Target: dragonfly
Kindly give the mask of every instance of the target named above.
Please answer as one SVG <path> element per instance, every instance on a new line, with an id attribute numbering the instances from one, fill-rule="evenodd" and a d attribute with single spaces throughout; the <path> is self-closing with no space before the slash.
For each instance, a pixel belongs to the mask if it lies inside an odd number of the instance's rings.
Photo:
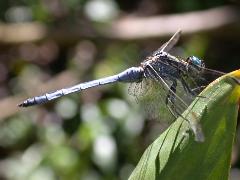
<path id="1" fill-rule="evenodd" d="M 205 68 L 204 61 L 194 56 L 190 56 L 185 59 L 171 55 L 169 52 L 177 43 L 181 35 L 181 30 L 178 30 L 169 40 L 158 49 L 145 58 L 138 67 L 131 67 L 115 75 L 110 76 L 87 82 L 84 82 L 76 85 L 51 92 L 42 95 L 27 99 L 18 105 L 20 107 L 27 107 L 42 104 L 66 95 L 95 87 L 118 82 L 123 83 L 131 83 L 133 88 L 132 93 L 135 97 L 139 98 L 139 90 L 144 95 L 148 94 L 149 99 L 145 101 L 149 103 L 148 109 L 149 108 L 151 112 L 159 106 L 165 107 L 175 119 L 180 116 L 184 110 L 186 110 L 189 105 L 205 86 L 224 73 Z M 209 78 L 210 74 L 214 78 Z M 208 76 L 204 76 L 208 74 Z"/>

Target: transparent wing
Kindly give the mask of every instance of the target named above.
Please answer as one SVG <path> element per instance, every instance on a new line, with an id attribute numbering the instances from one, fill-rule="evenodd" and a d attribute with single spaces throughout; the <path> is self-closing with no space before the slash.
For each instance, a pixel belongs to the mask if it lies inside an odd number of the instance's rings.
<path id="1" fill-rule="evenodd" d="M 188 106 L 194 97 L 188 96 L 185 94 L 184 90 L 178 80 L 176 80 L 176 87 L 173 87 L 174 82 L 170 79 L 161 77 L 153 67 L 150 66 L 146 67 L 146 73 L 148 77 L 154 80 L 157 85 L 157 86 L 160 91 L 155 92 L 161 94 L 157 95 L 163 97 L 164 104 L 169 110 L 173 115 L 175 118 L 179 116 Z M 173 98 L 172 101 L 169 101 L 168 97 L 172 97 Z M 180 98 L 180 96 L 181 94 L 181 97 L 185 97 L 184 98 Z M 188 101 L 187 99 L 188 97 Z"/>
<path id="2" fill-rule="evenodd" d="M 181 35 L 181 30 L 178 30 L 170 39 L 170 40 L 165 43 L 158 49 L 152 53 L 152 56 L 156 56 L 161 52 L 163 51 L 166 52 L 170 51 L 176 44 L 179 40 Z"/>
<path id="3" fill-rule="evenodd" d="M 140 82 L 135 82 L 131 83 L 128 89 L 128 93 L 133 96 L 134 96 L 137 102 L 139 102 L 143 97 L 147 95 L 149 91 L 152 87 L 152 85 L 151 81 L 147 81 L 145 78 Z"/>
<path id="4" fill-rule="evenodd" d="M 168 101 L 167 103 L 167 98 L 171 92 L 172 81 L 165 79 L 159 80 L 159 76 L 154 74 L 156 73 L 150 69 L 147 69 L 148 78 L 144 78 L 142 82 L 136 83 L 132 83 L 129 88 L 129 94 L 134 96 L 140 104 L 144 110 L 147 119 L 159 120 L 163 123 L 167 123 L 171 122 L 177 118 L 188 106 L 192 102 L 195 97 L 188 94 L 185 91 L 180 81 L 177 81 L 176 91 L 173 95 L 174 97 L 178 96 L 178 98 L 174 98 L 174 101 Z"/>
<path id="5" fill-rule="evenodd" d="M 173 45 L 174 47 L 175 45 L 178 41 L 181 35 L 181 30 L 178 30 L 170 39 L 169 41 L 164 44 L 161 48 L 161 51 L 163 51 L 167 52 L 172 49 Z"/>
<path id="6" fill-rule="evenodd" d="M 171 85 L 169 84 L 167 80 L 161 77 L 154 68 L 150 65 L 146 68 L 146 73 L 148 73 L 148 76 L 152 78 L 158 83 L 161 88 L 167 95 L 167 100 L 165 104 L 169 110 L 174 116 L 176 118 L 180 116 L 182 117 L 182 113 L 187 109 L 188 105 L 192 102 L 195 97 L 196 96 L 190 96 L 185 90 L 184 85 L 180 86 L 181 84 L 182 83 L 178 83 L 176 84 L 178 85 L 173 88 L 172 87 L 173 81 Z M 203 141 L 204 136 L 201 130 L 201 125 L 194 120 L 187 119 L 183 117 L 185 120 L 189 122 L 189 126 L 194 134 L 197 141 Z M 180 99 L 181 92 L 184 95 L 186 94 L 188 96 L 182 96 Z M 169 98 L 169 95 L 171 95 L 171 98 Z"/>
<path id="7" fill-rule="evenodd" d="M 183 75 L 181 80 L 183 85 L 185 83 L 185 91 L 189 91 L 186 88 L 187 86 L 191 92 L 189 93 L 193 96 L 195 96 L 197 95 L 210 83 L 219 77 L 225 74 L 225 73 L 218 71 L 205 68 L 204 68 L 198 73 L 187 73 L 184 77 Z"/>
<path id="8" fill-rule="evenodd" d="M 157 84 L 155 80 L 149 78 L 145 78 L 142 82 L 138 83 L 131 84 L 129 94 L 134 96 L 144 110 L 144 113 L 147 119 L 156 120 L 160 120 L 160 122 L 168 122 L 174 119 L 174 117 L 167 108 L 165 104 L 165 100 L 167 95 L 165 91 Z"/>
<path id="9" fill-rule="evenodd" d="M 132 83 L 129 89 L 129 94 L 134 95 L 139 103 L 143 107 L 147 119 L 159 120 L 161 127 L 165 128 L 173 121 L 185 111 L 189 105 L 190 105 L 201 90 L 213 80 L 220 76 L 224 74 L 220 72 L 207 69 L 202 72 L 201 76 L 196 74 L 188 74 L 183 77 L 187 84 L 184 84 L 181 79 L 175 79 L 177 83 L 175 89 L 171 88 L 173 84 L 173 78 L 162 77 L 153 69 L 155 68 L 148 66 L 145 70 L 146 77 L 143 81 L 139 83 Z M 197 129 L 201 126 L 198 124 L 191 124 L 191 129 Z M 201 131 L 198 132 L 194 131 L 196 137 L 201 137 Z M 169 94 L 173 97 L 173 100 L 167 101 Z M 192 90 L 195 88 L 194 93 L 190 93 L 186 86 Z M 177 67 L 172 66 L 176 69 Z M 186 119 L 188 121 L 192 121 L 187 119 Z"/>
<path id="10" fill-rule="evenodd" d="M 171 67 L 171 71 L 179 71 L 179 75 L 176 75 L 176 77 L 168 77 L 168 75 L 161 77 L 162 72 L 157 72 L 160 70 L 155 70 L 151 65 L 147 66 L 145 74 L 147 77 L 143 82 L 135 84 L 133 93 L 129 93 L 134 95 L 138 99 L 142 101 L 145 107 L 148 116 L 152 119 L 171 119 L 166 110 L 166 106 L 174 116 L 177 117 L 182 114 L 184 110 L 188 107 L 198 94 L 211 82 L 225 73 L 204 68 L 199 72 L 194 72 L 190 73 L 186 71 L 182 71 L 176 64 L 161 61 L 161 65 L 164 66 Z M 173 87 L 174 81 L 176 85 Z M 161 109 L 158 108 L 161 107 Z"/>

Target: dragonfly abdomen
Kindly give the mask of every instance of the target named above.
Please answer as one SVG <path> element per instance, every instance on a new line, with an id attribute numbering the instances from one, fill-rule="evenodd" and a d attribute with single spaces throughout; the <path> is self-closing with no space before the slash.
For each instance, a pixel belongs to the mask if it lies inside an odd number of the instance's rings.
<path id="1" fill-rule="evenodd" d="M 26 107 L 38 104 L 42 104 L 48 101 L 47 97 L 43 96 L 37 96 L 33 98 L 30 98 L 24 101 L 20 104 L 17 106 L 22 107 Z"/>
<path id="2" fill-rule="evenodd" d="M 51 93 L 47 93 L 43 95 L 34 97 L 32 98 L 30 98 L 26 100 L 22 103 L 17 106 L 21 107 L 26 107 L 35 105 L 40 104 L 42 104 L 54 99 L 58 98 L 67 94 L 72 93 L 68 90 L 66 89 L 62 89 Z M 77 91 L 75 90 L 76 91 L 71 91 L 73 92 Z M 73 88 L 72 86 L 71 88 Z"/>
<path id="3" fill-rule="evenodd" d="M 60 97 L 71 93 L 77 92 L 90 88 L 97 86 L 113 83 L 118 81 L 121 82 L 137 82 L 141 80 L 142 78 L 143 73 L 143 69 L 140 67 L 132 67 L 116 75 L 111 76 L 83 83 L 67 88 L 61 89 L 54 92 L 48 93 L 45 94 L 41 96 L 37 96 L 32 98 L 30 98 L 24 101 L 20 104 L 17 106 L 22 107 L 26 107 L 34 105 L 41 104 L 45 103 L 49 101 Z"/>
<path id="4" fill-rule="evenodd" d="M 129 83 L 132 82 L 138 82 L 142 80 L 143 76 L 143 72 L 144 72 L 143 68 L 139 66 L 140 67 L 133 67 L 129 68 L 121 73 L 118 74 L 118 81 L 123 82 Z"/>

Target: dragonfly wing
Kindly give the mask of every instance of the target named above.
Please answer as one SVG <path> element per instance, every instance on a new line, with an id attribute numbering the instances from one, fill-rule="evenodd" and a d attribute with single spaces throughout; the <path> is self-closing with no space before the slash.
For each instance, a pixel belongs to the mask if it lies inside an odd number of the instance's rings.
<path id="1" fill-rule="evenodd" d="M 208 84 L 219 77 L 225 75 L 226 73 L 210 69 L 206 68 L 204 68 L 202 72 L 202 79 L 204 79 L 206 84 Z"/>
<path id="2" fill-rule="evenodd" d="M 150 81 L 146 81 L 146 79 L 144 79 L 140 82 L 135 82 L 131 83 L 128 89 L 128 93 L 136 98 L 137 102 L 144 96 L 147 94 L 148 94 L 148 92 L 151 88 L 151 83 Z"/>
<path id="3" fill-rule="evenodd" d="M 174 100 L 176 103 L 175 107 L 173 108 L 177 108 L 178 105 L 181 108 L 177 109 L 179 113 L 182 113 L 182 111 L 186 109 L 189 104 L 190 103 L 185 102 L 178 94 L 180 83 L 178 83 L 178 80 L 177 80 L 173 78 L 164 78 L 159 75 L 155 69 L 151 66 L 147 66 L 146 69 L 146 73 L 148 77 L 154 79 L 161 88 L 164 93 L 165 94 L 167 95 L 166 98 L 170 95 L 174 96 Z M 174 81 L 177 81 L 177 85 L 178 86 L 170 88 L 173 85 Z M 180 115 L 181 114 L 177 114 L 176 117 Z M 175 111 L 174 109 L 170 109 L 170 110 Z M 167 104 L 167 101 L 166 102 Z"/>
<path id="4" fill-rule="evenodd" d="M 166 78 L 162 78 L 153 67 L 149 66 L 145 68 L 145 70 L 148 75 L 149 78 L 153 78 L 164 93 L 161 94 L 166 94 L 167 99 L 164 104 L 175 117 L 175 119 L 180 116 L 182 116 L 182 114 L 187 108 L 194 99 L 196 95 L 192 95 L 188 93 L 181 82 L 177 80 L 177 84 L 176 89 L 173 90 L 172 86 L 174 79 L 172 79 L 166 80 Z M 195 135 L 196 138 L 202 136 L 202 132 L 199 124 L 197 123 L 189 123 L 190 127 L 193 131 Z M 191 122 L 192 120 L 182 117 L 187 120 L 185 121 Z M 199 129 L 199 131 L 195 131 L 195 129 Z M 172 98 L 169 98 L 169 96 L 170 94 Z"/>
<path id="5" fill-rule="evenodd" d="M 218 71 L 205 68 L 201 71 L 202 72 L 191 74 L 193 73 L 189 73 L 184 76 L 182 76 L 182 80 L 185 81 L 190 90 L 194 93 L 192 94 L 198 95 L 206 86 L 219 77 L 225 74 L 225 73 Z"/>
<path id="6" fill-rule="evenodd" d="M 158 56 L 161 52 L 165 51 L 163 52 L 167 52 L 171 50 L 176 44 L 180 38 L 181 34 L 181 30 L 178 30 L 170 39 L 170 40 L 165 43 L 159 48 L 152 53 L 151 54 L 149 57 L 153 57 Z"/>
<path id="7" fill-rule="evenodd" d="M 163 45 L 160 49 L 162 51 L 168 52 L 169 51 L 174 47 L 172 46 L 175 46 L 177 42 L 178 42 L 181 35 L 181 30 L 178 30 L 170 39 L 170 40 Z"/>
<path id="8" fill-rule="evenodd" d="M 160 120 L 160 122 L 166 122 L 173 121 L 175 118 L 170 112 L 166 106 L 165 104 L 165 100 L 167 96 L 166 91 L 162 89 L 162 87 L 157 84 L 156 81 L 150 78 L 144 78 L 141 82 L 137 83 L 131 83 L 130 87 L 129 88 L 129 94 L 134 96 L 135 97 L 137 102 L 140 103 L 141 108 L 144 110 L 144 114 L 146 118 L 146 119 L 155 120 Z"/>

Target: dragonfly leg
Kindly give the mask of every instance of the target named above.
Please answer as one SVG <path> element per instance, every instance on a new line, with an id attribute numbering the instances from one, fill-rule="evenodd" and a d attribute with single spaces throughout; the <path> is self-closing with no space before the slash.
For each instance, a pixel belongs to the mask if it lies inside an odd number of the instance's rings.
<path id="1" fill-rule="evenodd" d="M 170 112 L 175 118 L 179 117 L 179 116 L 188 121 L 188 120 L 181 115 L 182 111 L 181 113 L 176 107 L 175 100 L 176 102 L 176 95 L 175 97 L 177 85 L 177 81 L 175 80 L 176 81 L 172 81 L 172 85 L 171 86 L 168 94 L 166 98 L 166 102 L 165 102 Z"/>
<path id="2" fill-rule="evenodd" d="M 175 101 L 175 97 L 176 98 L 174 94 L 176 93 L 177 82 L 175 79 L 173 82 L 172 80 L 172 84 L 171 86 L 168 94 L 166 98 L 166 101 L 165 102 L 168 108 L 172 114 L 172 115 L 176 117 L 179 116 L 180 113 L 178 112 L 177 111 L 174 105 Z"/>
<path id="3" fill-rule="evenodd" d="M 171 92 L 170 90 L 167 96 L 167 101 L 169 101 L 173 102 L 175 98 L 174 93 L 176 93 L 177 82 L 175 79 L 172 83 L 171 87 L 170 88 Z"/>
<path id="4" fill-rule="evenodd" d="M 206 87 L 207 86 L 200 86 L 196 88 L 190 89 L 186 82 L 182 77 L 181 80 L 181 81 L 185 90 L 185 91 L 189 92 L 192 96 L 195 96 L 201 98 L 206 98 L 206 97 L 198 95 L 202 89 Z"/>
<path id="5" fill-rule="evenodd" d="M 181 78 L 181 82 L 183 86 L 183 88 L 184 88 L 186 92 L 190 93 L 192 96 L 196 96 L 197 92 L 195 91 L 199 88 L 196 89 L 196 88 L 193 90 L 190 88 L 185 80 L 186 79 Z"/>

